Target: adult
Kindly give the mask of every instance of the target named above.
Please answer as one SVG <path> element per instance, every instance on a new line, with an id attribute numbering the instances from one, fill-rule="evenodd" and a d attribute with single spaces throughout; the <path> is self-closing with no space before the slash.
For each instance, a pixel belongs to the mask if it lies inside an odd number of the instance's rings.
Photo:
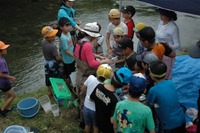
<path id="1" fill-rule="evenodd" d="M 99 32 L 99 27 L 96 22 L 92 22 L 94 23 L 87 23 L 82 31 L 82 33 L 84 36 L 83 38 L 78 41 L 75 45 L 75 48 L 74 55 L 76 58 L 77 69 L 76 84 L 76 91 L 78 95 L 80 102 L 80 110 L 83 103 L 84 99 L 85 96 L 81 94 L 79 96 L 80 88 L 86 79 L 89 75 L 95 75 L 96 71 L 96 70 L 100 65 L 101 64 L 105 63 L 109 64 L 111 61 L 108 59 L 99 60 L 95 60 L 96 54 L 93 53 L 93 49 L 92 44 L 91 42 L 101 35 Z M 80 119 L 82 119 L 82 116 L 80 116 Z"/>
<path id="2" fill-rule="evenodd" d="M 159 8 L 155 10 L 160 13 L 160 21 L 158 25 L 158 27 L 156 31 L 156 42 L 165 43 L 167 43 L 176 53 L 180 51 L 180 46 L 181 46 L 180 42 L 179 29 L 175 22 L 173 22 L 177 20 L 177 14 L 173 11 L 171 11 L 164 9 Z M 167 66 L 167 73 L 165 78 L 168 79 L 170 79 L 171 78 L 172 70 L 174 63 L 174 58 L 171 58 L 164 56 L 163 59 Z"/>
<path id="3" fill-rule="evenodd" d="M 65 17 L 69 20 L 72 26 L 73 27 L 78 30 L 80 30 L 82 29 L 78 26 L 77 21 L 76 23 L 74 19 L 75 15 L 75 11 L 73 7 L 73 4 L 75 0 L 62 0 L 61 6 L 58 12 L 58 20 L 59 22 L 60 18 Z"/>

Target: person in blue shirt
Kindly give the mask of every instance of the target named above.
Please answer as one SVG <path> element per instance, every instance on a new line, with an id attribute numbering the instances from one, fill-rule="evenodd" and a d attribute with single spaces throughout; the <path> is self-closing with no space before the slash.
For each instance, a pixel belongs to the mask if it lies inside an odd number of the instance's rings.
<path id="1" fill-rule="evenodd" d="M 185 133 L 185 122 L 186 122 L 183 108 L 181 106 L 178 100 L 178 96 L 174 84 L 171 80 L 165 80 L 165 76 L 166 74 L 167 68 L 166 64 L 161 61 L 156 61 L 151 63 L 149 69 L 151 78 L 155 81 L 155 86 L 151 87 L 148 93 L 146 100 L 147 105 L 148 105 L 155 108 L 156 114 L 159 120 L 163 133 Z"/>
<path id="2" fill-rule="evenodd" d="M 58 20 L 59 22 L 60 18 L 65 17 L 70 21 L 72 27 L 78 30 L 82 30 L 81 29 L 78 25 L 79 25 L 79 23 L 77 24 L 74 19 L 75 15 L 75 11 L 73 7 L 73 4 L 75 0 L 62 0 L 62 3 L 60 8 L 58 12 Z"/>

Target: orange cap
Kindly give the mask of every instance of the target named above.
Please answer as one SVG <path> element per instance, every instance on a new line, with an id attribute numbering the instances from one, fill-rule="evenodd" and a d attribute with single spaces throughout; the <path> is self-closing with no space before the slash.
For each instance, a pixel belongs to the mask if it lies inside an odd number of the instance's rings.
<path id="1" fill-rule="evenodd" d="M 45 37 L 50 37 L 55 36 L 58 31 L 57 29 L 53 29 L 53 28 L 49 26 L 46 26 L 42 29 L 41 34 Z"/>
<path id="2" fill-rule="evenodd" d="M 10 45 L 3 43 L 5 42 L 0 41 L 0 50 L 2 50 L 8 48 Z"/>

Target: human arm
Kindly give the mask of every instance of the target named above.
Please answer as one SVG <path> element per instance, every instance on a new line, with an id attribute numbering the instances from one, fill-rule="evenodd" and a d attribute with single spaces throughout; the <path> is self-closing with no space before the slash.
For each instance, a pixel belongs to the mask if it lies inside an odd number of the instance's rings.
<path id="1" fill-rule="evenodd" d="M 173 45 L 171 45 L 172 49 L 174 50 L 178 50 L 180 47 L 180 41 L 179 30 L 177 26 L 172 34 L 172 37 Z"/>
<path id="2" fill-rule="evenodd" d="M 112 34 L 108 33 L 106 35 L 106 40 L 107 50 L 109 51 L 113 50 L 112 49 L 110 45 L 110 35 Z"/>
<path id="3" fill-rule="evenodd" d="M 71 56 L 71 57 L 76 58 L 73 53 L 72 54 L 69 50 L 65 50 L 65 53 Z"/>
<path id="4" fill-rule="evenodd" d="M 169 57 L 174 58 L 176 55 L 175 51 L 170 47 L 169 46 L 167 43 L 160 43 L 164 46 L 165 50 L 165 53 L 163 54 Z"/>
<path id="5" fill-rule="evenodd" d="M 117 123 L 112 117 L 111 120 L 112 118 L 111 122 L 112 121 L 114 133 L 117 133 Z"/>
<path id="6" fill-rule="evenodd" d="M 15 81 L 16 79 L 16 77 L 6 74 L 5 74 L 1 72 L 0 73 L 0 77 L 2 78 L 6 78 L 12 80 L 10 81 Z"/>

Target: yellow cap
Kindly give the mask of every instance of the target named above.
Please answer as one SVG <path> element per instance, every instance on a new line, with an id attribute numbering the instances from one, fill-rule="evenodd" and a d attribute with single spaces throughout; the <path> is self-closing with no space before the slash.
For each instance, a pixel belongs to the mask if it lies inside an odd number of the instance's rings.
<path id="1" fill-rule="evenodd" d="M 109 13 L 109 18 L 120 18 L 120 11 L 117 9 L 111 9 Z"/>
<path id="2" fill-rule="evenodd" d="M 143 22 L 139 22 L 135 27 L 134 30 L 136 32 L 138 32 L 144 28 L 148 26 Z"/>
<path id="3" fill-rule="evenodd" d="M 101 77 L 100 76 L 106 79 L 109 79 L 111 77 L 112 69 L 108 64 L 103 64 L 99 66 L 96 73 L 97 73 L 97 77 Z"/>
<path id="4" fill-rule="evenodd" d="M 53 29 L 53 28 L 49 26 L 46 26 L 42 29 L 41 34 L 45 37 L 51 37 L 56 35 L 58 31 L 57 29 Z"/>
<path id="5" fill-rule="evenodd" d="M 114 35 L 124 36 L 124 30 L 120 27 L 116 27 L 113 32 L 113 36 Z"/>
<path id="6" fill-rule="evenodd" d="M 5 49 L 9 47 L 9 45 L 4 43 L 5 42 L 0 41 L 0 50 L 1 50 Z"/>

